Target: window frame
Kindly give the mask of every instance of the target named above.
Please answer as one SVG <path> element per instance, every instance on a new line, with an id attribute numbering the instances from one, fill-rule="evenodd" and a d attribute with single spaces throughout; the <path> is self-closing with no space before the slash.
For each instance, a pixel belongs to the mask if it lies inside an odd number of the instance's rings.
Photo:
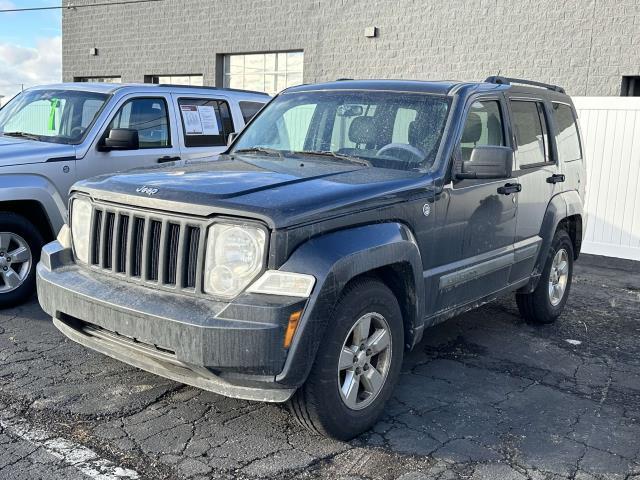
<path id="1" fill-rule="evenodd" d="M 209 97 L 193 95 L 181 96 L 176 94 L 175 99 L 175 106 L 176 106 L 182 131 L 182 146 L 187 149 L 206 148 L 213 148 L 226 147 L 227 145 L 229 135 L 236 132 L 236 126 L 233 117 L 233 113 L 229 102 L 227 99 L 220 97 Z M 186 134 L 185 124 L 180 102 L 185 100 L 187 101 L 210 102 L 224 103 L 228 109 L 231 126 L 231 131 L 227 133 L 224 132 L 224 126 L 222 120 L 222 116 L 220 113 L 221 121 L 219 127 L 221 127 L 222 132 L 221 136 L 223 137 L 223 144 L 219 145 L 187 145 L 187 138 L 191 136 Z M 198 135 L 194 135 L 200 137 L 212 137 L 214 136 Z M 215 106 L 219 109 L 219 105 Z"/>
<path id="2" fill-rule="evenodd" d="M 558 152 L 557 147 L 556 136 L 558 132 L 558 126 L 556 123 L 555 115 L 553 112 L 553 105 L 555 104 L 562 105 L 568 107 L 570 111 L 573 118 L 574 128 L 575 126 L 578 141 L 578 145 L 580 153 L 580 157 L 576 159 L 568 160 L 563 160 L 563 163 L 571 163 L 577 161 L 584 161 L 584 150 L 583 148 L 581 131 L 579 126 L 577 113 L 574 105 L 566 102 L 552 100 L 550 101 L 551 111 L 551 115 L 553 119 L 553 140 L 556 150 Z M 556 154 L 558 163 L 560 160 L 559 153 Z"/>
<path id="3" fill-rule="evenodd" d="M 200 87 L 205 86 L 204 81 L 204 75 L 200 73 L 198 74 L 152 74 L 144 76 L 144 83 L 156 85 L 166 84 L 171 85 L 175 85 L 187 87 Z M 202 83 L 197 85 L 187 84 L 179 84 L 172 81 L 168 82 L 160 82 L 161 77 L 177 78 L 178 77 L 190 77 L 188 78 L 199 77 L 202 81 Z"/>
<path id="4" fill-rule="evenodd" d="M 162 96 L 135 96 L 131 97 L 125 97 L 120 104 L 116 107 L 115 111 L 107 121 L 105 128 L 97 145 L 103 144 L 105 139 L 111 129 L 111 125 L 116 117 L 127 104 L 136 100 L 160 100 L 164 103 L 167 123 L 168 144 L 165 146 L 139 147 L 138 150 L 164 150 L 173 148 L 173 142 L 171 118 L 169 107 L 169 103 L 166 97 Z M 136 150 L 127 150 L 131 152 Z"/>
<path id="5" fill-rule="evenodd" d="M 121 75 L 104 75 L 102 76 L 78 76 L 74 77 L 74 83 L 106 83 L 119 85 L 118 84 L 123 84 Z M 119 80 L 117 81 L 108 81 L 110 80 Z"/>
<path id="6" fill-rule="evenodd" d="M 257 91 L 256 89 L 248 88 L 244 85 L 244 78 L 247 74 L 245 64 L 243 59 L 243 72 L 240 74 L 232 74 L 230 70 L 230 65 L 231 57 L 245 57 L 255 55 L 275 55 L 277 60 L 278 54 L 301 54 L 302 60 L 301 71 L 289 71 L 286 66 L 287 64 L 286 60 L 284 70 L 277 69 L 273 71 L 265 69 L 256 73 L 263 76 L 263 82 L 266 75 L 285 75 L 285 86 L 278 91 L 277 84 L 274 92 L 270 93 L 266 90 L 261 90 L 273 96 L 282 91 L 288 89 L 286 77 L 290 74 L 301 74 L 301 80 L 299 84 L 293 84 L 298 85 L 304 83 L 304 61 L 305 53 L 303 49 L 288 49 L 286 50 L 273 50 L 250 52 L 240 52 L 226 53 L 222 54 L 222 64 L 221 85 L 225 88 L 238 88 L 251 91 L 252 90 Z M 230 79 L 234 75 L 241 75 L 243 78 L 243 87 L 232 87 Z"/>
<path id="7" fill-rule="evenodd" d="M 512 128 L 512 140 L 516 165 L 513 171 L 528 170 L 550 166 L 557 165 L 557 160 L 555 150 L 555 139 L 552 140 L 547 102 L 543 99 L 539 97 L 517 96 L 508 96 L 509 118 L 512 127 L 515 123 L 515 116 L 512 108 L 512 102 L 531 102 L 536 104 L 542 132 L 543 136 L 543 145 L 545 149 L 544 157 L 549 160 L 523 165 L 521 165 L 518 156 L 518 142 L 516 129 Z"/>
<path id="8" fill-rule="evenodd" d="M 456 169 L 459 169 L 462 161 L 461 148 L 461 143 L 462 137 L 468 116 L 471 110 L 471 105 L 476 102 L 480 101 L 485 102 L 490 101 L 494 101 L 498 103 L 499 110 L 502 127 L 504 146 L 514 149 L 513 139 L 511 132 L 510 112 L 507 103 L 507 99 L 501 94 L 480 93 L 472 96 L 466 101 L 462 115 L 462 121 L 458 122 L 458 127 L 455 136 L 455 140 L 453 150 L 451 157 L 450 166 L 446 171 L 448 172 L 448 181 L 452 181 L 457 189 L 480 185 L 495 183 L 504 183 L 505 179 L 456 179 L 455 174 Z M 446 135 L 446 126 L 442 136 Z"/>

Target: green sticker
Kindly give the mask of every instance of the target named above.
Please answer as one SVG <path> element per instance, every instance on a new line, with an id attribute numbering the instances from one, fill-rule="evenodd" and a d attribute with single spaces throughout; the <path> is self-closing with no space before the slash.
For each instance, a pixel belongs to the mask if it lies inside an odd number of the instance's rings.
<path id="1" fill-rule="evenodd" d="M 50 106 L 49 123 L 49 130 L 55 130 L 55 125 L 56 111 L 59 106 L 60 103 L 59 99 L 51 99 L 50 102 L 51 108 Z"/>

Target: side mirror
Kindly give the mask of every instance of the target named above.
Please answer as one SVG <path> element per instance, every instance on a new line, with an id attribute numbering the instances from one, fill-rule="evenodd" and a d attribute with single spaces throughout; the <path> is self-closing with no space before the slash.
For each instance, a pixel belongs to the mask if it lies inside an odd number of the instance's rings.
<path id="1" fill-rule="evenodd" d="M 470 160 L 461 163 L 460 171 L 456 173 L 456 177 L 460 179 L 494 179 L 509 178 L 512 176 L 513 158 L 513 151 L 510 147 L 500 146 L 477 146 L 472 151 Z"/>
<path id="2" fill-rule="evenodd" d="M 135 150 L 139 149 L 139 138 L 138 131 L 134 129 L 118 128 L 110 129 L 108 136 L 104 139 L 100 149 L 101 151 L 124 150 Z"/>
<path id="3" fill-rule="evenodd" d="M 237 137 L 238 134 L 236 132 L 232 132 L 228 134 L 227 139 L 227 146 L 230 146 Z"/>

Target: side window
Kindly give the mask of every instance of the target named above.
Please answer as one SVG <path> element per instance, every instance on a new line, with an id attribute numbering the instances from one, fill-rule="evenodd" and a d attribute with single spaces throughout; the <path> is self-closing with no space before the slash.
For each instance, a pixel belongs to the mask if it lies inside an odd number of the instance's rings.
<path id="1" fill-rule="evenodd" d="M 124 128 L 138 130 L 140 149 L 160 148 L 165 148 L 170 146 L 170 137 L 168 125 L 167 107 L 166 102 L 163 98 L 138 98 L 127 101 L 120 109 L 114 117 L 108 129 L 117 128 Z"/>
<path id="2" fill-rule="evenodd" d="M 264 105 L 264 103 L 247 101 L 240 101 L 239 105 L 245 124 L 249 122 L 255 115 Z"/>
<path id="3" fill-rule="evenodd" d="M 179 98 L 178 103 L 181 115 L 185 146 L 192 147 L 226 146 L 228 135 L 234 132 L 234 128 L 229 107 L 226 101 L 212 99 L 192 98 Z"/>
<path id="4" fill-rule="evenodd" d="M 518 164 L 520 168 L 532 165 L 548 162 L 550 158 L 547 134 L 547 126 L 543 106 L 540 102 L 528 101 L 511 101 L 511 108 L 513 116 L 513 126 L 516 139 Z"/>
<path id="5" fill-rule="evenodd" d="M 570 106 L 565 104 L 553 103 L 553 112 L 555 123 L 557 130 L 555 138 L 557 146 L 558 154 L 560 161 L 567 162 L 581 159 L 582 155 L 579 135 L 573 110 Z"/>
<path id="6" fill-rule="evenodd" d="M 462 157 L 463 162 L 470 160 L 472 151 L 474 147 L 488 145 L 505 146 L 504 138 L 503 123 L 499 102 L 495 100 L 481 100 L 473 103 L 469 110 L 463 131 L 460 144 Z"/>

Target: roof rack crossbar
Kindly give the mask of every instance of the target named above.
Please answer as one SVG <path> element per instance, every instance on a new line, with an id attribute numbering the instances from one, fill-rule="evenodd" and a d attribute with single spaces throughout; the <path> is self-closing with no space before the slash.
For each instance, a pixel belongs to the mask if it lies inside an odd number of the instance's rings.
<path id="1" fill-rule="evenodd" d="M 513 83 L 544 88 L 561 93 L 566 93 L 564 88 L 556 85 L 539 82 L 530 80 L 507 77 L 499 76 L 490 76 L 484 81 L 488 83 L 509 85 Z"/>

